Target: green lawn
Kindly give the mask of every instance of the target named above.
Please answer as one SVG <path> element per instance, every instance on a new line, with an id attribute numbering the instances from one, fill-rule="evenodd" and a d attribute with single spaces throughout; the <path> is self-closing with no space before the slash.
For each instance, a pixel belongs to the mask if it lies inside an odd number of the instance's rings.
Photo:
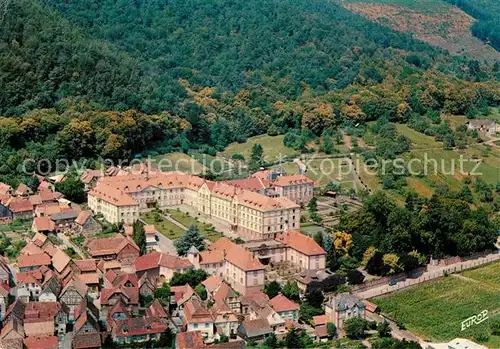
<path id="1" fill-rule="evenodd" d="M 283 145 L 284 135 L 273 136 L 265 135 L 260 135 L 262 136 L 251 137 L 244 143 L 232 143 L 224 150 L 223 154 L 228 157 L 230 157 L 234 154 L 238 153 L 243 155 L 248 162 L 253 145 L 259 144 L 263 147 L 264 153 L 264 160 L 267 162 L 273 162 L 277 161 L 279 156 L 290 156 L 299 153 L 294 150 Z"/>
<path id="2" fill-rule="evenodd" d="M 192 225 L 196 225 L 200 231 L 201 234 L 205 236 L 212 242 L 214 242 L 224 235 L 223 234 L 215 231 L 212 225 L 201 222 L 188 214 L 183 212 L 179 210 L 169 210 L 168 212 L 171 216 L 174 219 L 183 225 L 189 228 Z"/>
<path id="3" fill-rule="evenodd" d="M 154 224 L 157 230 L 163 235 L 171 240 L 174 240 L 178 238 L 185 232 L 183 229 L 167 220 L 163 219 L 160 215 L 160 220 L 156 221 L 154 214 L 150 212 L 149 213 L 143 214 L 140 219 L 144 220 L 147 224 Z"/>
<path id="4" fill-rule="evenodd" d="M 491 317 L 500 311 L 500 261 L 479 268 L 462 273 L 463 279 L 456 276 L 450 276 L 387 296 L 371 300 L 380 307 L 382 312 L 394 319 L 403 322 L 407 329 L 425 339 L 430 339 L 434 341 L 447 341 L 457 337 L 466 337 L 474 339 L 474 334 L 478 332 L 489 332 L 488 322 L 470 328 L 461 332 L 461 322 L 466 319 L 487 309 Z M 493 348 L 500 348 L 500 337 L 491 335 L 488 340 L 482 342 L 486 345 Z"/>
<path id="5" fill-rule="evenodd" d="M 320 185 L 326 185 L 330 182 L 333 181 L 337 182 L 352 181 L 354 177 L 353 172 L 352 174 L 353 169 L 349 169 L 349 164 L 345 158 L 325 158 L 327 159 L 306 160 L 307 169 L 306 176 L 313 180 Z M 351 182 L 350 185 L 352 187 Z"/>
<path id="6" fill-rule="evenodd" d="M 167 211 L 171 216 L 175 220 L 188 228 L 191 225 L 196 225 L 199 229 L 201 234 L 203 235 L 212 242 L 214 242 L 224 235 L 223 234 L 215 231 L 211 225 L 201 222 L 179 210 L 173 209 Z M 184 234 L 185 230 L 173 223 L 159 216 L 160 220 L 157 220 L 158 217 L 152 211 L 141 216 L 142 219 L 148 224 L 154 224 L 157 230 L 163 235 L 171 240 L 177 239 Z"/>

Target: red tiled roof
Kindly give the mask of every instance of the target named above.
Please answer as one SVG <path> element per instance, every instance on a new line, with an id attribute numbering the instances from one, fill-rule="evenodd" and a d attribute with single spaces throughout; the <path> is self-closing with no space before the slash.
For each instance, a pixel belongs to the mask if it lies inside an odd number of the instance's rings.
<path id="1" fill-rule="evenodd" d="M 201 322 L 208 323 L 213 322 L 213 316 L 209 309 L 207 309 L 199 299 L 192 299 L 188 302 L 187 302 L 184 308 L 184 318 L 187 324 L 196 323 L 203 323 Z"/>
<path id="2" fill-rule="evenodd" d="M 76 349 L 99 348 L 101 347 L 101 337 L 99 333 L 80 333 L 73 337 L 73 348 Z"/>
<path id="3" fill-rule="evenodd" d="M 251 177 L 249 178 L 232 180 L 226 181 L 226 183 L 239 188 L 254 191 L 259 191 L 265 189 L 269 187 L 269 182 L 260 178 L 256 177 Z"/>
<path id="4" fill-rule="evenodd" d="M 101 295 L 100 299 L 101 301 L 101 305 L 108 305 L 109 300 L 113 295 L 118 294 L 123 295 L 126 300 L 126 304 L 138 304 L 139 296 L 139 289 L 136 287 L 120 287 L 116 288 L 106 288 L 101 290 Z"/>
<path id="5" fill-rule="evenodd" d="M 226 283 L 222 283 L 219 288 L 216 292 L 213 297 L 216 302 L 225 302 L 228 298 L 232 298 L 236 297 L 236 295 L 230 286 L 229 287 Z"/>
<path id="6" fill-rule="evenodd" d="M 75 220 L 75 224 L 76 223 L 80 225 L 86 224 L 84 223 L 89 219 L 91 215 L 91 211 L 85 210 L 87 211 L 81 211 Z"/>
<path id="7" fill-rule="evenodd" d="M 224 261 L 224 252 L 222 251 L 204 251 L 200 252 L 200 264 L 207 264 L 220 263 Z"/>
<path id="8" fill-rule="evenodd" d="M 24 344 L 27 349 L 58 349 L 59 347 L 59 342 L 58 337 L 54 336 L 45 337 L 41 337 L 29 336 L 31 337 L 26 337 L 24 340 Z"/>
<path id="9" fill-rule="evenodd" d="M 290 300 L 286 297 L 282 295 L 277 295 L 277 296 L 273 298 L 269 301 L 269 305 L 277 312 L 282 312 L 298 310 L 299 309 L 299 305 L 294 302 Z"/>
<path id="10" fill-rule="evenodd" d="M 328 316 L 324 314 L 323 315 L 313 316 L 313 324 L 314 322 L 315 326 L 322 325 L 326 324 L 327 322 L 331 322 Z"/>
<path id="11" fill-rule="evenodd" d="M 174 297 L 177 304 L 178 305 L 180 305 L 184 303 L 192 297 L 195 293 L 194 291 L 189 284 L 185 284 L 187 285 L 179 286 L 171 286 L 170 289 L 171 293 L 174 293 Z"/>
<path id="12" fill-rule="evenodd" d="M 52 320 L 53 321 L 58 312 L 61 310 L 61 305 L 57 302 L 27 302 L 25 309 L 24 318 L 24 322 L 31 322 L 48 321 Z"/>
<path id="13" fill-rule="evenodd" d="M 84 260 L 76 260 L 74 261 L 78 268 L 83 272 L 88 272 L 97 271 L 96 261 L 93 259 L 86 259 Z"/>
<path id="14" fill-rule="evenodd" d="M 137 317 L 135 318 L 131 318 L 120 320 L 116 320 L 112 331 L 115 336 L 120 337 L 138 336 L 147 334 L 160 333 L 164 332 L 167 328 L 167 326 L 161 318 L 155 317 Z"/>
<path id="15" fill-rule="evenodd" d="M 164 308 L 161 304 L 158 299 L 155 299 L 151 305 L 146 310 L 146 315 L 149 317 L 168 318 L 168 315 Z"/>
<path id="16" fill-rule="evenodd" d="M 122 236 L 114 236 L 116 237 L 103 238 L 90 240 L 90 241 L 86 243 L 90 253 L 93 256 L 100 256 L 113 254 L 117 254 L 124 248 L 128 245 L 132 246 L 134 248 L 139 252 L 139 249 L 135 243 L 129 239 Z"/>
<path id="17" fill-rule="evenodd" d="M 212 293 L 214 291 L 222 284 L 223 280 L 220 276 L 216 275 L 212 275 L 202 282 L 202 285 L 205 286 L 205 287 L 209 293 Z"/>
<path id="18" fill-rule="evenodd" d="M 281 176 L 276 179 L 273 183 L 274 186 L 286 186 L 302 184 L 310 184 L 314 185 L 314 181 L 303 175 L 294 175 L 292 176 Z"/>
<path id="19" fill-rule="evenodd" d="M 260 270 L 265 269 L 265 266 L 261 264 L 258 260 L 253 257 L 252 254 L 242 247 L 225 237 L 219 239 L 208 248 L 212 251 L 223 251 L 225 254 L 225 260 L 236 266 L 244 271 Z"/>
<path id="20" fill-rule="evenodd" d="M 171 269 L 175 269 L 188 268 L 193 266 L 187 259 L 183 259 L 177 256 L 167 254 L 154 251 L 148 254 L 136 258 L 135 263 L 136 271 L 142 271 L 157 268 L 161 266 Z"/>
<path id="21" fill-rule="evenodd" d="M 33 267 L 45 265 L 47 266 L 51 265 L 51 260 L 50 256 L 45 253 L 40 253 L 42 254 L 24 255 L 19 256 L 17 260 L 19 268 L 29 267 Z"/>
<path id="22" fill-rule="evenodd" d="M 315 327 L 315 333 L 317 337 L 322 338 L 327 337 L 328 335 L 327 326 L 325 325 L 319 325 Z"/>
<path id="23" fill-rule="evenodd" d="M 19 195 L 25 195 L 33 191 L 28 187 L 28 186 L 23 183 L 20 183 L 16 190 L 16 194 Z"/>
<path id="24" fill-rule="evenodd" d="M 308 256 L 319 255 L 325 255 L 326 253 L 321 246 L 320 246 L 310 237 L 295 231 L 291 231 L 280 234 L 276 237 L 276 240 L 281 242 L 292 248 L 297 251 Z"/>
<path id="25" fill-rule="evenodd" d="M 27 199 L 24 200 L 15 202 L 14 202 L 9 205 L 9 210 L 13 212 L 13 213 L 17 213 L 24 212 L 33 211 L 33 204 Z"/>
<path id="26" fill-rule="evenodd" d="M 57 250 L 53 257 L 52 258 L 52 264 L 55 270 L 59 273 L 61 273 L 71 261 L 71 259 L 65 252 L 60 249 L 57 249 Z"/>
<path id="27" fill-rule="evenodd" d="M 191 331 L 189 332 L 182 332 L 177 334 L 176 339 L 177 347 L 180 349 L 193 349 L 204 348 L 205 346 L 202 333 L 199 331 Z"/>
<path id="28" fill-rule="evenodd" d="M 48 217 L 35 217 L 33 223 L 33 229 L 39 232 L 42 231 L 54 231 L 55 229 L 55 223 Z"/>

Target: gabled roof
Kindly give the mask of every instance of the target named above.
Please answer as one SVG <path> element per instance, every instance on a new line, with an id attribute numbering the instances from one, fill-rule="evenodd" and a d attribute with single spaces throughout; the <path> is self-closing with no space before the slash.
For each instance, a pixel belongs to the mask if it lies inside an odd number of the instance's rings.
<path id="1" fill-rule="evenodd" d="M 20 319 L 16 318 L 12 318 L 6 323 L 4 323 L 4 326 L 1 331 L 0 335 L 0 339 L 2 339 L 10 333 L 14 331 L 21 340 L 24 337 L 25 333 L 23 325 Z"/>
<path id="2" fill-rule="evenodd" d="M 131 240 L 120 235 L 120 236 L 111 237 L 107 238 L 93 239 L 87 242 L 86 245 L 88 247 L 89 251 L 92 256 L 100 256 L 113 254 L 117 254 L 124 248 L 129 245 L 131 246 L 139 252 L 139 249 L 135 243 Z"/>
<path id="3" fill-rule="evenodd" d="M 101 337 L 99 333 L 80 333 L 73 337 L 73 348 L 76 349 L 99 348 L 101 347 Z"/>
<path id="4" fill-rule="evenodd" d="M 71 259 L 65 252 L 60 249 L 57 249 L 57 250 L 53 257 L 52 258 L 52 264 L 54 268 L 58 273 L 62 273 L 63 270 L 70 264 L 71 260 Z"/>
<path id="5" fill-rule="evenodd" d="M 101 290 L 101 295 L 100 299 L 101 301 L 101 305 L 108 305 L 109 299 L 116 295 L 122 295 L 126 304 L 138 304 L 139 298 L 139 289 L 136 287 L 118 287 L 114 288 L 106 288 Z"/>
<path id="6" fill-rule="evenodd" d="M 325 255 L 326 253 L 323 248 L 316 243 L 312 238 L 303 234 L 299 232 L 294 231 L 290 231 L 277 235 L 276 240 L 281 242 L 293 249 L 303 254 L 308 256 L 319 255 Z"/>
<path id="7" fill-rule="evenodd" d="M 295 175 L 291 176 L 281 176 L 276 179 L 273 183 L 273 186 L 287 186 L 303 184 L 310 184 L 314 185 L 314 181 L 310 179 L 304 175 Z"/>
<path id="8" fill-rule="evenodd" d="M 42 231 L 54 231 L 55 229 L 55 223 L 48 217 L 35 217 L 33 223 L 33 229 L 39 232 Z"/>
<path id="9" fill-rule="evenodd" d="M 176 338 L 177 348 L 182 349 L 204 348 L 205 346 L 202 333 L 199 331 L 192 331 L 188 332 L 183 332 L 177 333 Z"/>
<path id="10" fill-rule="evenodd" d="M 96 260 L 92 259 L 86 259 L 84 260 L 75 260 L 74 262 L 81 272 L 93 272 L 97 271 L 97 269 Z"/>
<path id="11" fill-rule="evenodd" d="M 8 315 L 12 313 L 19 319 L 23 319 L 24 317 L 25 310 L 26 306 L 24 302 L 20 299 L 18 297 L 7 309 L 4 318 L 7 318 Z"/>
<path id="12" fill-rule="evenodd" d="M 218 289 L 223 282 L 223 281 L 222 277 L 219 276 L 214 274 L 215 275 L 212 275 L 202 282 L 202 285 L 206 288 L 207 292 L 211 293 Z"/>
<path id="13" fill-rule="evenodd" d="M 220 263 L 224 261 L 224 252 L 222 251 L 202 251 L 200 254 L 200 264 L 209 264 Z"/>
<path id="14" fill-rule="evenodd" d="M 30 193 L 32 193 L 32 191 L 28 186 L 23 183 L 20 183 L 16 190 L 16 194 L 19 195 L 26 195 Z"/>
<path id="15" fill-rule="evenodd" d="M 201 323 L 203 322 L 208 323 L 213 322 L 213 314 L 204 305 L 199 299 L 195 298 L 187 302 L 184 308 L 184 316 L 183 320 L 185 320 L 187 324 L 196 323 Z"/>
<path id="16" fill-rule="evenodd" d="M 73 288 L 79 293 L 82 298 L 85 297 L 88 291 L 88 287 L 83 283 L 79 280 L 78 280 L 74 277 L 69 280 L 69 281 L 64 287 L 62 291 L 61 292 L 60 296 L 64 295 L 67 290 L 71 288 Z"/>
<path id="17" fill-rule="evenodd" d="M 151 305 L 146 309 L 146 315 L 149 317 L 168 318 L 168 315 L 164 308 L 161 304 L 158 299 L 155 299 Z"/>
<path id="18" fill-rule="evenodd" d="M 245 249 L 241 246 L 233 242 L 229 239 L 225 237 L 222 237 L 208 247 L 212 251 L 223 251 L 225 255 L 225 260 L 236 266 L 244 271 L 261 270 L 265 269 L 265 266 L 261 264 L 258 260 L 253 257 L 252 254 Z"/>
<path id="19" fill-rule="evenodd" d="M 167 326 L 163 320 L 157 317 L 136 317 L 134 318 L 129 318 L 121 320 L 115 320 L 115 324 L 112 330 L 113 334 L 117 337 L 124 337 L 144 335 L 147 334 L 160 333 L 164 332 L 167 328 Z"/>
<path id="20" fill-rule="evenodd" d="M 190 263 L 189 260 L 181 258 L 177 256 L 172 255 L 154 251 L 150 253 L 136 258 L 135 263 L 136 271 L 141 271 L 153 269 L 160 267 L 163 267 L 171 269 L 180 269 L 192 267 L 191 261 Z"/>
<path id="21" fill-rule="evenodd" d="M 267 320 L 263 318 L 258 319 L 243 321 L 241 325 L 245 330 L 246 335 L 251 338 L 256 337 L 257 337 L 268 334 L 272 332 L 273 332 Z"/>
<path id="22" fill-rule="evenodd" d="M 279 312 L 294 311 L 299 309 L 299 305 L 294 302 L 290 300 L 286 297 L 280 294 L 273 298 L 269 301 L 269 305 L 277 312 Z"/>
<path id="23" fill-rule="evenodd" d="M 27 349 L 58 349 L 59 347 L 59 341 L 57 336 L 39 337 L 33 336 L 29 336 L 31 337 L 26 337 L 24 340 L 24 344 Z"/>
<path id="24" fill-rule="evenodd" d="M 213 297 L 216 302 L 224 302 L 229 298 L 235 298 L 237 297 L 235 293 L 230 286 L 229 287 L 226 283 L 222 283 L 216 292 Z"/>
<path id="25" fill-rule="evenodd" d="M 75 220 L 75 224 L 76 223 L 80 225 L 84 225 L 91 216 L 91 211 L 87 210 L 85 211 L 81 211 Z"/>
<path id="26" fill-rule="evenodd" d="M 42 254 L 24 255 L 19 256 L 17 260 L 19 268 L 29 267 L 33 267 L 45 265 L 47 266 L 51 265 L 51 260 L 50 256 L 45 253 L 40 253 Z"/>
<path id="27" fill-rule="evenodd" d="M 172 286 L 171 285 L 170 290 L 174 295 L 175 300 L 178 306 L 183 304 L 189 300 L 193 295 L 196 295 L 194 291 L 190 285 L 186 284 L 187 285 L 179 286 Z"/>

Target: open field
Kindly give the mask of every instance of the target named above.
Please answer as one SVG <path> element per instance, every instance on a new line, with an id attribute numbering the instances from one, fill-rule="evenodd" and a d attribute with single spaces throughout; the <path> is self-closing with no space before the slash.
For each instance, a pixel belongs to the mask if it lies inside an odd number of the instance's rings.
<path id="1" fill-rule="evenodd" d="M 445 277 L 433 282 L 426 283 L 385 297 L 372 299 L 381 309 L 383 313 L 396 320 L 400 321 L 412 332 L 424 339 L 430 339 L 434 341 L 447 341 L 457 337 L 464 337 L 473 338 L 476 331 L 488 331 L 488 322 L 461 332 L 461 322 L 466 319 L 487 309 L 491 318 L 500 311 L 500 261 L 452 276 Z M 500 337 L 491 335 L 483 344 L 494 349 L 500 347 Z"/>
<path id="2" fill-rule="evenodd" d="M 326 159 L 305 160 L 307 167 L 306 176 L 322 186 L 326 185 L 331 182 L 337 182 L 347 189 L 352 188 L 354 186 L 353 182 L 356 181 L 356 177 L 350 165 L 349 159 L 345 158 L 324 158 Z M 356 182 L 356 186 L 359 187 L 359 183 Z"/>
<path id="3" fill-rule="evenodd" d="M 451 54 L 458 55 L 466 54 L 477 59 L 494 61 L 500 59 L 500 53 L 472 35 L 470 29 L 475 19 L 458 8 L 440 0 L 348 0 L 340 2 L 342 6 L 353 12 L 358 13 L 370 20 L 400 32 L 410 33 L 417 39 L 438 47 L 448 50 Z"/>
<path id="4" fill-rule="evenodd" d="M 248 161 L 250 157 L 252 147 L 256 144 L 260 144 L 264 151 L 264 160 L 267 162 L 273 162 L 277 161 L 279 156 L 291 156 L 299 153 L 294 150 L 283 145 L 284 135 L 273 136 L 265 135 L 260 135 L 262 136 L 251 137 L 244 143 L 232 143 L 224 150 L 223 154 L 228 157 L 230 157 L 237 153 L 244 155 L 246 161 Z"/>

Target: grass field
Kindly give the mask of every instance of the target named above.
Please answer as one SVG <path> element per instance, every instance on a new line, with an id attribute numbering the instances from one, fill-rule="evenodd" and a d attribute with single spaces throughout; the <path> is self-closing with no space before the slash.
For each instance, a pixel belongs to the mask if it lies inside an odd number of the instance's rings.
<path id="1" fill-rule="evenodd" d="M 188 155 L 183 153 L 170 153 L 168 154 L 160 155 L 153 158 L 156 164 L 161 171 L 179 171 L 189 173 L 198 174 L 203 172 L 205 168 L 202 164 Z"/>
<path id="2" fill-rule="evenodd" d="M 154 224 L 156 228 L 159 232 L 170 240 L 174 240 L 178 238 L 185 232 L 183 229 L 167 220 L 163 219 L 156 221 L 152 213 L 146 213 L 140 217 L 148 224 Z"/>
<path id="3" fill-rule="evenodd" d="M 277 161 L 279 156 L 291 156 L 299 153 L 294 150 L 283 145 L 284 135 L 273 136 L 265 135 L 260 135 L 262 136 L 251 137 L 244 143 L 232 143 L 225 149 L 223 153 L 225 156 L 230 157 L 237 153 L 242 154 L 248 162 L 250 157 L 252 146 L 259 143 L 263 148 L 264 152 L 264 160 L 267 162 L 273 162 Z"/>
<path id="4" fill-rule="evenodd" d="M 201 234 L 203 235 L 212 242 L 214 242 L 223 236 L 223 234 L 215 231 L 212 225 L 201 222 L 193 217 L 179 210 L 168 210 L 168 212 L 174 220 L 189 228 L 192 224 L 197 226 Z"/>
<path id="5" fill-rule="evenodd" d="M 476 331 L 489 332 L 488 322 L 470 328 L 461 332 L 461 322 L 466 319 L 487 309 L 491 318 L 500 311 L 500 261 L 462 273 L 457 276 L 450 276 L 384 297 L 371 300 L 380 307 L 383 313 L 396 320 L 400 321 L 412 332 L 424 339 L 430 339 L 434 341 L 447 341 L 457 337 L 475 338 Z M 500 348 L 500 337 L 491 335 L 482 343 L 492 348 Z"/>
<path id="6" fill-rule="evenodd" d="M 353 172 L 354 171 L 350 166 L 346 158 L 325 158 L 327 159 L 306 160 L 307 169 L 306 176 L 313 180 L 319 185 L 323 186 L 333 181 L 339 183 L 348 189 L 353 187 L 353 182 L 356 178 Z"/>

